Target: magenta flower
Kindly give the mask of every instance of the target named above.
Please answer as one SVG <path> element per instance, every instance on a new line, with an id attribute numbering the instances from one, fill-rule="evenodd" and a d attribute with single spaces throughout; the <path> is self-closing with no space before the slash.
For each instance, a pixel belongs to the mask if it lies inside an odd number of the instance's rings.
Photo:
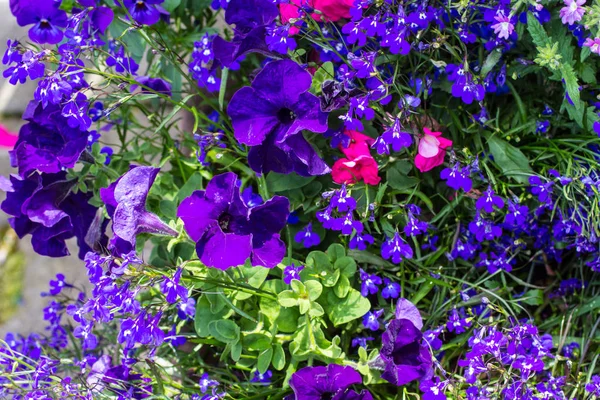
<path id="1" fill-rule="evenodd" d="M 331 170 L 320 158 L 313 148 L 302 135 L 303 130 L 321 133 L 327 131 L 327 114 L 321 111 L 319 99 L 308 91 L 312 82 L 311 74 L 290 59 L 268 63 L 254 80 L 250 87 L 243 87 L 235 93 L 228 107 L 228 113 L 231 118 L 235 137 L 243 144 L 251 146 L 248 156 L 249 166 L 258 173 L 266 173 L 272 171 L 285 174 L 293 172 L 303 176 L 327 174 Z"/>
<path id="2" fill-rule="evenodd" d="M 582 7 L 586 0 L 564 0 L 565 7 L 560 10 L 560 16 L 563 24 L 573 25 L 576 22 L 581 20 L 586 10 Z"/>
<path id="3" fill-rule="evenodd" d="M 600 55 L 600 37 L 598 37 L 593 39 L 591 38 L 587 38 L 584 43 L 583 45 L 590 48 L 591 52 L 595 53 Z"/>
<path id="4" fill-rule="evenodd" d="M 510 35 L 514 32 L 514 25 L 511 20 L 511 16 L 501 15 L 496 15 L 494 19 L 498 22 L 491 26 L 496 34 L 500 39 L 508 39 Z"/>
<path id="5" fill-rule="evenodd" d="M 276 266 L 285 256 L 285 245 L 278 235 L 286 223 L 289 213 L 289 201 L 286 197 L 276 196 L 262 204 L 249 209 L 241 199 L 238 177 L 233 173 L 229 172 L 214 177 L 205 190 L 195 192 L 180 204 L 177 215 L 183 220 L 188 236 L 197 243 L 196 250 L 200 259 L 205 265 L 223 270 L 235 266 L 243 265 L 249 257 L 253 266 L 260 265 L 269 268 Z"/>

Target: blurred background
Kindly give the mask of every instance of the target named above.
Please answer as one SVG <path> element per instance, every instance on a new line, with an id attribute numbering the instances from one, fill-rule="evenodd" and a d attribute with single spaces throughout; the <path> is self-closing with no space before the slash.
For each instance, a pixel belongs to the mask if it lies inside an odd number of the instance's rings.
<path id="1" fill-rule="evenodd" d="M 75 256 L 60 258 L 47 258 L 37 255 L 32 249 L 29 236 L 20 241 L 8 226 L 6 214 L 0 210 L 0 339 L 3 339 L 7 332 L 26 334 L 33 332 L 43 333 L 45 324 L 43 320 L 43 310 L 48 300 L 39 295 L 48 291 L 49 280 L 55 279 L 57 273 L 65 274 L 67 282 L 79 287 L 87 280 L 84 264 Z M 22 123 L 21 115 L 28 102 L 32 99 L 36 84 L 28 81 L 26 85 L 12 86 L 0 75 L 0 127 L 16 135 Z M 9 0 L 0 0 L 0 51 L 3 55 L 7 48 L 6 43 L 8 39 L 27 41 L 27 29 L 18 26 L 15 19 L 10 12 Z M 15 171 L 10 167 L 8 148 L 0 147 L 0 175 L 6 177 Z M 68 244 L 72 254 L 76 254 L 74 242 Z M 0 190 L 0 201 L 4 199 L 5 193 Z"/>

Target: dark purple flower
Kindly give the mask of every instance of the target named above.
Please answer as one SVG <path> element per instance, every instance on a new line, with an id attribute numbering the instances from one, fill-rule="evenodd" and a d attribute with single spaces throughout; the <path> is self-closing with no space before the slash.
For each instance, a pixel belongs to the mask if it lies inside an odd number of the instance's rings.
<path id="1" fill-rule="evenodd" d="M 34 170 L 47 173 L 57 173 L 67 168 L 73 168 L 88 142 L 88 131 L 69 126 L 59 107 L 49 104 L 45 109 L 40 102 L 31 101 L 25 111 L 22 118 L 29 122 L 21 128 L 18 141 L 11 153 L 11 163 L 14 167 L 18 167 L 19 173 L 23 176 Z"/>
<path id="2" fill-rule="evenodd" d="M 358 346 L 365 348 L 367 347 L 367 343 L 368 341 L 372 341 L 375 339 L 372 337 L 356 337 L 354 338 L 353 338 L 351 343 L 352 347 L 360 347 Z"/>
<path id="3" fill-rule="evenodd" d="M 276 266 L 283 258 L 285 253 L 285 245 L 278 235 L 286 223 L 289 213 L 289 202 L 287 198 L 276 196 L 261 205 L 249 209 L 240 197 L 240 188 L 237 176 L 232 173 L 224 173 L 213 178 L 204 191 L 196 191 L 181 203 L 178 210 L 178 215 L 184 222 L 187 233 L 197 244 L 196 249 L 201 261 L 208 266 L 223 269 L 244 264 L 249 257 L 253 266 L 260 265 L 269 268 Z"/>
<path id="4" fill-rule="evenodd" d="M 306 367 L 295 372 L 291 377 L 289 383 L 295 394 L 297 399 L 308 400 L 320 400 L 324 399 L 341 400 L 359 399 L 362 400 L 372 400 L 371 394 L 367 391 L 362 391 L 359 395 L 355 391 L 347 389 L 352 385 L 362 383 L 362 378 L 360 374 L 350 366 L 343 366 L 335 364 L 329 364 L 328 366 Z"/>
<path id="5" fill-rule="evenodd" d="M 349 243 L 349 248 L 352 249 L 357 249 L 363 251 L 367 249 L 367 243 L 369 244 L 373 244 L 374 242 L 374 238 L 370 234 L 364 233 L 356 233 L 352 238 Z"/>
<path id="6" fill-rule="evenodd" d="M 204 373 L 201 377 L 199 381 L 199 383 L 200 389 L 202 393 L 206 393 L 210 387 L 215 387 L 219 385 L 219 382 L 210 378 L 208 373 Z"/>
<path id="7" fill-rule="evenodd" d="M 166 224 L 156 215 L 146 210 L 146 200 L 150 189 L 160 169 L 152 167 L 140 166 L 133 166 L 131 169 L 108 187 L 100 190 L 100 197 L 106 205 L 107 211 L 112 220 L 112 228 L 115 235 L 112 242 L 118 255 L 125 254 L 135 248 L 136 236 L 141 233 L 147 233 L 163 235 L 178 236 L 177 232 Z"/>
<path id="8" fill-rule="evenodd" d="M 190 297 L 185 300 L 182 298 L 177 307 L 178 317 L 183 320 L 188 319 L 193 320 L 195 316 L 196 302 L 194 298 Z"/>
<path id="9" fill-rule="evenodd" d="M 188 292 L 187 288 L 179 284 L 179 283 L 183 269 L 182 268 L 178 268 L 173 277 L 174 278 L 165 277 L 161 285 L 161 289 L 166 298 L 167 302 L 171 304 L 175 303 L 178 297 L 183 301 L 186 302 L 188 297 Z"/>
<path id="10" fill-rule="evenodd" d="M 291 281 L 295 279 L 297 280 L 301 280 L 299 273 L 305 268 L 301 265 L 297 266 L 293 263 L 289 266 L 284 267 L 283 276 L 283 280 L 285 284 L 291 284 Z"/>
<path id="11" fill-rule="evenodd" d="M 420 330 L 422 326 L 422 320 L 415 306 L 405 299 L 400 299 L 396 314 L 396 318 L 390 322 L 382 336 L 382 347 L 380 353 L 380 358 L 386 368 L 380 377 L 395 385 L 400 386 L 416 380 L 426 380 L 431 379 L 433 372 L 432 356 Z"/>
<path id="12" fill-rule="evenodd" d="M 441 179 L 446 180 L 446 184 L 451 188 L 455 190 L 458 190 L 462 188 L 465 192 L 469 192 L 472 188 L 472 181 L 470 178 L 470 169 L 468 165 L 463 168 L 462 169 L 459 163 L 455 163 L 451 168 L 446 168 L 442 170 L 440 175 Z"/>
<path id="13" fill-rule="evenodd" d="M 17 7 L 12 10 L 17 18 L 17 22 L 20 26 L 35 25 L 29 29 L 29 36 L 33 42 L 42 44 L 46 43 L 51 44 L 57 44 L 63 39 L 63 32 L 58 28 L 64 28 L 67 24 L 67 15 L 65 11 L 59 9 L 60 2 L 52 1 L 24 0 L 20 0 Z"/>
<path id="14" fill-rule="evenodd" d="M 272 371 L 268 370 L 263 373 L 257 370 L 255 370 L 251 379 L 250 382 L 254 383 L 265 384 L 269 384 L 271 381 L 272 375 Z"/>
<path id="15" fill-rule="evenodd" d="M 504 202 L 500 196 L 495 195 L 495 193 L 491 187 L 488 188 L 483 194 L 476 202 L 476 209 L 480 210 L 482 209 L 487 212 L 490 213 L 494 211 L 494 206 L 500 209 L 504 207 Z"/>
<path id="16" fill-rule="evenodd" d="M 330 172 L 329 168 L 320 158 L 313 148 L 302 136 L 302 129 L 321 133 L 327 131 L 327 114 L 320 111 L 319 99 L 308 92 L 312 81 L 311 75 L 290 59 L 268 63 L 254 80 L 251 86 L 242 88 L 235 93 L 228 107 L 228 112 L 231 118 L 235 136 L 241 143 L 251 147 L 248 156 L 249 163 L 253 170 L 260 173 L 266 173 L 272 171 L 283 173 L 295 172 L 301 176 L 320 175 Z"/>
<path id="17" fill-rule="evenodd" d="M 25 179 L 12 175 L 10 179 L 11 187 L 8 188 L 6 198 L 1 206 L 2 210 L 13 217 L 8 220 L 10 224 L 21 239 L 28 234 L 32 234 L 32 244 L 35 251 L 40 254 L 52 257 L 61 257 L 69 254 L 65 241 L 75 235 L 79 246 L 79 255 L 82 260 L 86 253 L 91 250 L 87 242 L 89 229 L 96 216 L 97 208 L 89 204 L 91 194 L 86 194 L 82 192 L 72 193 L 71 189 L 75 185 L 75 181 L 66 181 L 64 173 L 56 174 L 39 174 L 37 172 L 30 175 Z M 104 234 L 100 233 L 98 240 L 105 243 Z"/>
<path id="18" fill-rule="evenodd" d="M 65 277 L 64 275 L 60 273 L 56 275 L 56 280 L 51 280 L 49 284 L 50 284 L 50 289 L 49 294 L 53 296 L 60 294 L 64 287 L 68 287 L 72 286 L 68 284 L 65 281 Z"/>

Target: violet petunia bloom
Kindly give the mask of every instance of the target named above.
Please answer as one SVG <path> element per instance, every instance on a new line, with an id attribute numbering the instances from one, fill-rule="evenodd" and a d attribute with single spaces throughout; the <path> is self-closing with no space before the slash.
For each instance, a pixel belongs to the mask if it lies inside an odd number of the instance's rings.
<path id="1" fill-rule="evenodd" d="M 249 164 L 254 171 L 263 174 L 272 171 L 285 174 L 295 172 L 302 176 L 321 175 L 331 172 L 329 168 L 302 135 L 302 130 L 322 133 L 326 131 L 328 114 L 321 111 L 319 99 L 308 91 L 312 82 L 311 75 L 291 59 L 268 63 L 254 80 L 251 86 L 242 88 L 235 93 L 228 107 L 228 113 L 231 118 L 235 136 L 241 143 L 251 147 L 248 156 Z"/>
<path id="2" fill-rule="evenodd" d="M 112 220 L 112 228 L 115 235 L 111 241 L 114 252 L 119 256 L 126 254 L 135 248 L 136 236 L 141 233 L 148 233 L 161 235 L 178 236 L 177 232 L 166 224 L 156 215 L 146 210 L 146 202 L 149 191 L 160 169 L 146 166 L 133 166 L 130 170 L 107 188 L 100 189 L 100 197 L 106 205 L 107 212 Z"/>
<path id="3" fill-rule="evenodd" d="M 32 41 L 42 44 L 46 43 L 51 44 L 58 44 L 63 38 L 63 32 L 60 28 L 66 28 L 68 20 L 66 12 L 59 8 L 60 3 L 55 1 L 20 0 L 18 1 L 11 1 L 11 10 L 17 18 L 17 23 L 21 26 L 33 25 L 29 31 L 29 36 Z"/>
<path id="4" fill-rule="evenodd" d="M 86 147 L 89 134 L 86 130 L 69 126 L 67 119 L 62 115 L 60 106 L 49 104 L 44 108 L 40 102 L 31 101 L 23 114 L 23 119 L 29 122 L 20 129 L 19 138 L 10 154 L 12 167 L 17 167 L 20 175 L 24 176 L 35 170 L 46 173 L 57 173 L 65 169 L 73 167 Z"/>
<path id="5" fill-rule="evenodd" d="M 225 21 L 231 25 L 235 25 L 233 40 L 229 43 L 220 37 L 215 37 L 213 44 L 213 48 L 215 59 L 224 66 L 229 68 L 240 57 L 246 54 L 254 52 L 270 56 L 275 56 L 269 49 L 265 39 L 267 34 L 267 26 L 273 22 L 279 14 L 279 10 L 272 0 L 230 0 L 225 13 Z"/>
<path id="6" fill-rule="evenodd" d="M 3 185 L 3 190 L 7 191 L 6 198 L 1 206 L 2 210 L 13 217 L 9 219 L 9 223 L 21 239 L 31 233 L 33 249 L 39 254 L 52 257 L 61 257 L 69 254 L 65 241 L 75 236 L 79 247 L 79 256 L 82 260 L 86 253 L 92 250 L 86 242 L 88 233 L 96 216 L 97 208 L 89 204 L 92 195 L 81 192 L 74 193 L 70 192 L 76 182 L 66 180 L 66 174 L 62 172 L 57 174 L 40 174 L 36 172 L 26 178 L 22 178 L 12 175 L 10 181 Z M 101 231 L 97 240 L 102 244 L 106 244 L 106 237 Z"/>
<path id="7" fill-rule="evenodd" d="M 433 366 L 432 355 L 421 331 L 423 325 L 421 316 L 416 306 L 406 299 L 400 299 L 397 306 L 395 319 L 390 322 L 382 336 L 382 346 L 378 362 L 384 369 L 381 377 L 394 385 L 401 386 L 416 380 L 426 380 L 431 379 L 433 372 Z"/>
<path id="8" fill-rule="evenodd" d="M 243 265 L 249 257 L 253 266 L 275 267 L 285 256 L 285 245 L 278 235 L 286 223 L 289 213 L 289 201 L 286 197 L 276 196 L 260 205 L 250 208 L 241 200 L 239 181 L 234 173 L 229 172 L 214 177 L 205 190 L 195 192 L 180 204 L 177 215 L 183 220 L 188 236 L 197 243 L 196 250 L 200 259 L 205 265 L 223 270 L 235 266 Z"/>
<path id="9" fill-rule="evenodd" d="M 354 390 L 348 389 L 351 385 L 362 383 L 362 378 L 360 374 L 350 366 L 343 366 L 335 364 L 331 364 L 327 366 L 306 367 L 294 373 L 291 377 L 289 383 L 295 394 L 295 399 L 300 400 L 319 400 L 327 398 L 334 400 L 373 400 L 372 394 L 365 390 L 357 394 Z"/>

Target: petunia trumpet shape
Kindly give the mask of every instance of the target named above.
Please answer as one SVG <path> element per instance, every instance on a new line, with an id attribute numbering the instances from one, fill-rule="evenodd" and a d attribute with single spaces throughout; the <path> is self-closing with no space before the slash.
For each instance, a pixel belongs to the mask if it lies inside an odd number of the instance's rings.
<path id="1" fill-rule="evenodd" d="M 137 235 L 141 233 L 149 233 L 162 235 L 177 236 L 177 232 L 166 224 L 156 215 L 146 210 L 146 202 L 149 191 L 160 169 L 146 166 L 135 166 L 108 187 L 100 190 L 100 196 L 106 205 L 107 211 L 112 220 L 112 228 L 115 236 L 111 242 L 118 255 L 125 254 L 134 249 Z"/>
<path id="2" fill-rule="evenodd" d="M 251 86 L 242 88 L 235 93 L 228 107 L 228 113 L 231 118 L 235 136 L 240 143 L 251 146 L 248 157 L 250 167 L 257 173 L 266 173 L 272 171 L 285 174 L 295 172 L 301 176 L 322 175 L 331 171 L 302 135 L 302 130 L 321 133 L 327 131 L 327 113 L 321 112 L 319 99 L 308 91 L 312 82 L 311 75 L 291 59 L 268 63 L 254 80 Z"/>
<path id="3" fill-rule="evenodd" d="M 432 355 L 427 344 L 423 339 L 421 329 L 423 325 L 421 316 L 416 306 L 406 299 L 400 299 L 397 304 L 395 319 L 390 322 L 382 336 L 382 347 L 380 353 L 380 362 L 384 368 L 381 377 L 391 383 L 400 386 L 407 384 L 415 380 L 424 380 L 431 379 L 433 372 L 433 367 Z"/>
<path id="4" fill-rule="evenodd" d="M 231 267 L 243 265 L 249 258 L 253 266 L 275 267 L 285 256 L 285 245 L 278 235 L 286 223 L 289 213 L 289 201 L 286 197 L 276 196 L 260 205 L 250 208 L 241 200 L 239 181 L 234 173 L 229 172 L 214 177 L 205 190 L 195 192 L 180 204 L 177 215 L 183 220 L 188 236 L 197 243 L 196 250 L 201 261 L 208 266 L 224 270 Z"/>
<path id="5" fill-rule="evenodd" d="M 415 164 L 421 172 L 425 172 L 443 164 L 444 159 L 446 152 L 446 148 L 452 146 L 452 141 L 448 139 L 441 137 L 442 133 L 440 132 L 434 132 L 427 128 L 423 128 L 424 133 L 418 143 L 418 153 L 415 159 Z"/>

